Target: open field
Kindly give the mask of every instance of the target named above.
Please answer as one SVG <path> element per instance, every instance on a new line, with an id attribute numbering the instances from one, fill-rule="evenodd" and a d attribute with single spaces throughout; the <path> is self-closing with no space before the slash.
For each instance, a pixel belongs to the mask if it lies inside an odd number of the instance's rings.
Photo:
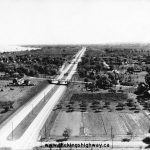
<path id="1" fill-rule="evenodd" d="M 137 73 L 137 75 L 134 75 L 133 78 L 135 83 L 145 82 L 145 74 L 146 76 L 147 72 L 142 71 L 144 72 Z M 137 76 L 137 77 L 136 78 L 136 76 Z"/>
<path id="2" fill-rule="evenodd" d="M 104 112 L 92 113 L 94 112 L 74 112 L 68 113 L 64 111 L 59 113 L 49 134 L 50 134 L 50 138 L 62 138 L 63 133 L 66 128 L 71 130 L 71 134 L 70 139 L 77 140 L 81 139 L 82 140 L 110 140 L 111 138 L 111 127 L 112 129 L 112 133 L 114 136 L 114 140 L 120 140 L 126 137 L 131 137 L 131 135 L 127 135 L 127 133 L 132 131 L 133 132 L 132 139 L 135 140 L 141 140 L 148 131 L 150 127 L 149 120 L 141 113 L 136 114 L 132 113 L 128 113 Z"/>
<path id="3" fill-rule="evenodd" d="M 109 93 L 87 94 L 84 93 L 80 94 L 74 94 L 70 96 L 63 101 L 60 102 L 54 109 L 53 113 L 50 117 L 51 121 L 46 123 L 45 130 L 43 128 L 43 133 L 41 133 L 42 137 L 50 140 L 61 139 L 63 138 L 63 134 L 66 129 L 69 129 L 71 132 L 69 139 L 70 140 L 111 140 L 112 135 L 114 135 L 114 140 L 120 141 L 126 138 L 131 139 L 129 140 L 135 141 L 143 139 L 148 132 L 150 128 L 150 121 L 143 113 L 138 107 L 129 107 L 127 101 L 127 95 L 122 93 L 118 93 L 114 95 L 113 93 Z M 118 104 L 120 101 L 125 104 L 122 109 Z"/>
<path id="4" fill-rule="evenodd" d="M 33 97 L 47 85 L 49 83 L 46 81 L 38 80 L 34 79 L 30 79 L 34 86 L 9 86 L 7 85 L 13 81 L 7 80 L 2 80 L 0 81 L 1 85 L 0 84 L 0 89 L 3 89 L 3 91 L 0 91 L 0 100 L 1 102 L 12 101 L 14 102 L 13 107 L 13 108 L 6 112 L 3 108 L 0 108 L 0 123 L 2 122 L 9 116 L 13 113 L 21 106 L 27 102 Z"/>

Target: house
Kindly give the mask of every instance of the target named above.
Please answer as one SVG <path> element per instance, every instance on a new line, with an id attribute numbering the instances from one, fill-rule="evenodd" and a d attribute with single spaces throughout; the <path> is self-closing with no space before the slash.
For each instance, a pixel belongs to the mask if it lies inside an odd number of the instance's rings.
<path id="1" fill-rule="evenodd" d="M 26 79 L 25 81 L 24 79 L 24 84 L 28 86 L 29 85 L 31 84 L 30 80 Z"/>
<path id="2" fill-rule="evenodd" d="M 13 84 L 16 85 L 22 85 L 24 83 L 24 79 L 22 78 L 19 79 L 15 78 L 14 80 L 13 78 Z"/>
<path id="3" fill-rule="evenodd" d="M 147 56 L 145 62 L 146 64 L 150 64 L 150 56 Z"/>

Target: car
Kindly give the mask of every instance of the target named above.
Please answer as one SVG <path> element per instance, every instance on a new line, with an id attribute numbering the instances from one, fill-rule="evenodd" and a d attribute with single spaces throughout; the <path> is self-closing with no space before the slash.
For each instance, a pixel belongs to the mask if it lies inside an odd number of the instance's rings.
<path id="1" fill-rule="evenodd" d="M 125 138 L 121 140 L 123 141 L 121 142 L 129 142 L 131 140 L 127 138 Z"/>
<path id="2" fill-rule="evenodd" d="M 68 76 L 68 72 L 64 74 L 64 76 Z"/>

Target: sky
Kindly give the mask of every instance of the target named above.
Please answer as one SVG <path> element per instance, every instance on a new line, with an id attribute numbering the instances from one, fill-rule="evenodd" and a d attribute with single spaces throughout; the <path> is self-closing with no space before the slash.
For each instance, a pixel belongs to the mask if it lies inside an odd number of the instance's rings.
<path id="1" fill-rule="evenodd" d="M 90 44 L 123 43 L 150 43 L 150 0 L 0 0 L 0 45 L 11 45 L 34 44 Z"/>

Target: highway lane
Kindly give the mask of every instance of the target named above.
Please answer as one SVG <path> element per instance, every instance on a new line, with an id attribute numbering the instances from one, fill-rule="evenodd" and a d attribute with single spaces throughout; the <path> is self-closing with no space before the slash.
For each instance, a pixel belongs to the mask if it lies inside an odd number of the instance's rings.
<path id="1" fill-rule="evenodd" d="M 12 125 L 14 130 L 17 126 L 32 110 L 51 89 L 52 91 L 52 88 L 56 85 L 50 85 L 48 86 L 41 92 L 36 96 L 28 103 L 22 108 L 18 110 L 15 114 L 9 121 L 7 119 L 5 126 L 4 124 L 2 128 L 1 126 L 0 133 L 0 145 L 11 145 L 9 144 L 18 145 L 14 143 L 16 143 L 16 141 L 11 141 L 11 142 L 6 140 L 7 136 L 11 133 L 12 129 Z M 84 48 L 81 50 L 76 54 L 74 60 L 73 58 L 72 63 L 68 65 L 57 78 L 58 79 L 59 79 L 63 78 L 64 74 L 74 65 L 76 64 L 71 64 L 73 63 L 83 54 L 83 51 L 85 51 L 85 48 Z M 58 92 L 57 95 L 59 95 Z M 63 85 L 63 87 L 62 90 L 64 87 Z"/>

